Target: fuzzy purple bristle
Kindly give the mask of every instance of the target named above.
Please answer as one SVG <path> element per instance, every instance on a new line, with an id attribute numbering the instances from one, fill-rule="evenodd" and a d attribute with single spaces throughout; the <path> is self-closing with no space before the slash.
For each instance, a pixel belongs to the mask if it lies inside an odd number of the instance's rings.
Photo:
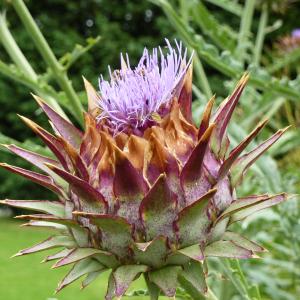
<path id="1" fill-rule="evenodd" d="M 298 29 L 294 29 L 292 32 L 292 37 L 295 38 L 300 39 L 300 28 L 296 28 Z"/>
<path id="2" fill-rule="evenodd" d="M 187 54 L 187 49 L 183 49 L 182 44 L 175 41 L 176 48 L 172 47 L 168 40 L 166 41 L 168 53 L 164 54 L 161 48 L 154 48 L 151 53 L 145 48 L 142 56 L 137 66 L 131 69 L 128 56 L 126 53 L 126 63 L 121 53 L 121 69 L 111 72 L 109 67 L 110 77 L 110 81 L 104 80 L 102 75 L 99 80 L 99 87 L 101 98 L 99 105 L 101 112 L 98 118 L 99 121 L 105 119 L 114 133 L 122 132 L 128 128 L 135 129 L 139 129 L 147 127 L 154 122 L 153 117 L 154 113 L 162 114 L 162 108 L 166 108 L 172 98 L 175 88 L 183 77 L 191 60 L 191 58 L 187 64 L 186 60 Z"/>

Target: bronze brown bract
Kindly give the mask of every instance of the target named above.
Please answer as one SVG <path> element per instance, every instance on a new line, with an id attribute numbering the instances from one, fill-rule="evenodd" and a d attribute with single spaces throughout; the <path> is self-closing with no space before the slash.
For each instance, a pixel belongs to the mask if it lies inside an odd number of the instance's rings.
<path id="1" fill-rule="evenodd" d="M 57 233 L 37 245 L 20 251 L 17 255 L 23 255 L 52 248 L 61 248 L 56 254 L 46 257 L 45 261 L 56 260 L 55 268 L 71 264 L 72 268 L 59 284 L 57 292 L 85 274 L 82 286 L 86 286 L 105 270 L 111 269 L 106 299 L 121 298 L 133 280 L 143 273 L 152 299 L 157 299 L 160 293 L 170 297 L 175 295 L 176 287 L 180 284 L 195 296 L 207 293 L 203 265 L 208 257 L 251 258 L 265 249 L 229 229 L 230 225 L 260 210 L 284 201 L 286 194 L 252 196 L 236 199 L 235 190 L 250 166 L 283 134 L 284 130 L 280 130 L 252 151 L 244 153 L 246 147 L 262 129 L 266 122 L 260 124 L 236 147 L 229 152 L 229 140 L 226 133 L 229 122 L 248 79 L 248 75 L 244 75 L 230 95 L 212 115 L 214 98 L 208 102 L 198 129 L 191 119 L 192 73 L 190 66 L 179 85 L 179 89 L 170 101 L 169 111 L 161 118 L 157 117 L 152 123 L 137 134 L 129 131 L 116 134 L 110 131 L 105 119 L 96 119 L 100 113 L 97 103 L 102 99 L 89 83 L 85 81 L 90 110 L 85 115 L 85 129 L 83 133 L 60 116 L 42 100 L 35 96 L 37 102 L 49 118 L 54 129 L 54 135 L 48 132 L 27 118 L 20 117 L 43 141 L 57 158 L 49 158 L 8 144 L 8 149 L 41 169 L 43 174 L 28 171 L 18 167 L 2 164 L 4 168 L 27 178 L 57 193 L 57 201 L 39 200 L 4 200 L 4 204 L 38 211 L 38 214 L 19 216 L 19 218 L 31 220 L 26 225 L 56 228 Z"/>

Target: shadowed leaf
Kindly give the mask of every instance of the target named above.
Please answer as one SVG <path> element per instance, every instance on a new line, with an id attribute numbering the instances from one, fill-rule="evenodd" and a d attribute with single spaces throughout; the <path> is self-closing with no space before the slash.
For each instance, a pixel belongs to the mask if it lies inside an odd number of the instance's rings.
<path id="1" fill-rule="evenodd" d="M 241 182 L 243 177 L 245 173 L 252 164 L 267 150 L 277 141 L 288 128 L 277 131 L 273 136 L 272 136 L 267 140 L 261 144 L 251 151 L 245 154 L 236 160 L 235 161 L 232 166 L 231 171 L 231 175 L 232 179 L 231 182 L 233 187 L 235 187 Z"/>
<path id="2" fill-rule="evenodd" d="M 169 266 L 153 271 L 149 273 L 149 280 L 158 286 L 166 296 L 171 297 L 175 296 L 176 290 L 178 277 L 178 273 L 181 271 L 181 267 L 175 266 Z"/>
<path id="3" fill-rule="evenodd" d="M 19 256 L 37 252 L 41 251 L 58 247 L 63 247 L 72 248 L 76 247 L 76 243 L 75 243 L 73 238 L 69 236 L 53 236 L 34 246 L 25 249 L 18 252 L 15 256 Z"/>
<path id="4" fill-rule="evenodd" d="M 70 284 L 84 275 L 93 272 L 103 270 L 105 269 L 105 267 L 95 260 L 89 258 L 89 259 L 82 260 L 76 263 L 70 271 L 63 279 L 59 284 L 57 290 L 56 288 L 56 293 L 57 293 Z"/>
<path id="5" fill-rule="evenodd" d="M 179 249 L 178 252 L 196 261 L 201 261 L 201 263 L 204 259 L 204 255 L 200 245 L 196 244 L 185 248 Z"/>
<path id="6" fill-rule="evenodd" d="M 92 223 L 98 227 L 101 231 L 102 235 L 102 246 L 104 250 L 107 250 L 117 255 L 124 256 L 128 254 L 129 247 L 132 242 L 131 234 L 132 230 L 131 225 L 127 221 L 127 220 L 121 217 L 106 215 L 100 215 L 88 213 L 80 212 L 74 212 L 75 215 L 80 215 L 91 219 Z"/>
<path id="7" fill-rule="evenodd" d="M 267 120 L 266 120 L 262 122 L 236 147 L 230 152 L 229 156 L 223 163 L 219 171 L 219 179 L 222 179 L 228 172 L 232 165 L 238 157 L 249 144 L 259 133 L 267 123 Z"/>
<path id="8" fill-rule="evenodd" d="M 5 204 L 10 206 L 28 209 L 47 213 L 54 215 L 54 216 L 63 218 L 65 214 L 64 207 L 64 206 L 61 202 L 45 200 L 11 200 L 7 199 L 3 201 L 0 201 L 1 204 Z"/>
<path id="9" fill-rule="evenodd" d="M 230 258 L 245 259 L 255 257 L 255 256 L 252 251 L 251 251 L 240 246 L 231 241 L 216 241 L 205 247 L 204 253 L 206 257 L 223 257 Z"/>
<path id="10" fill-rule="evenodd" d="M 251 241 L 237 233 L 229 231 L 226 231 L 222 237 L 222 240 L 232 241 L 233 242 L 237 245 L 254 252 L 265 252 L 265 249 L 261 246 Z"/>
<path id="11" fill-rule="evenodd" d="M 206 238 L 209 225 L 211 221 L 207 217 L 206 211 L 208 203 L 212 198 L 216 192 L 216 189 L 214 189 L 209 191 L 202 197 L 200 199 L 184 209 L 179 213 L 178 218 L 175 225 L 178 230 L 178 236 L 181 247 L 186 247 L 202 241 Z"/>
<path id="12" fill-rule="evenodd" d="M 125 265 L 119 267 L 114 271 L 112 272 L 110 276 L 108 288 L 107 293 L 105 297 L 106 300 L 111 300 L 115 297 L 119 297 L 117 298 L 120 299 L 120 297 L 124 295 L 132 281 L 136 279 L 140 274 L 141 273 L 143 273 L 147 271 L 148 267 L 143 265 Z"/>
<path id="13" fill-rule="evenodd" d="M 69 264 L 76 262 L 89 257 L 93 256 L 98 253 L 100 253 L 103 251 L 93 248 L 78 248 L 76 249 L 75 249 L 71 252 L 66 255 L 66 256 L 62 258 L 53 265 L 52 268 L 56 268 Z"/>
<path id="14" fill-rule="evenodd" d="M 175 218 L 177 202 L 176 204 L 176 195 L 171 193 L 167 184 L 166 179 L 166 175 L 162 174 L 157 180 L 143 200 L 140 206 L 140 214 L 146 233 L 147 240 L 150 240 L 157 236 L 162 235 L 171 238 L 175 235 L 174 234 L 172 224 Z"/>
<path id="15" fill-rule="evenodd" d="M 133 249 L 134 253 L 135 260 L 142 264 L 148 265 L 152 266 L 156 268 L 160 267 L 165 263 L 167 254 L 168 252 L 167 241 L 165 237 L 161 236 L 162 237 L 158 237 L 150 242 L 146 243 L 136 243 L 136 248 Z"/>
<path id="16" fill-rule="evenodd" d="M 203 299 L 203 295 L 206 294 L 208 288 L 207 287 L 202 265 L 200 262 L 192 261 L 190 263 L 185 265 L 183 271 L 179 273 L 179 275 L 178 279 L 180 283 L 183 287 L 188 293 L 190 295 L 195 299 Z"/>

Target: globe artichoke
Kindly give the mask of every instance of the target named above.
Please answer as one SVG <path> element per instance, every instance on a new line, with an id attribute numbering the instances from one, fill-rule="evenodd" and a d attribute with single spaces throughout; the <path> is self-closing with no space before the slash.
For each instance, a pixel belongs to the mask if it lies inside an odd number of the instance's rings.
<path id="1" fill-rule="evenodd" d="M 239 145 L 229 151 L 228 124 L 248 79 L 248 74 L 243 76 L 232 93 L 212 115 L 214 97 L 207 103 L 199 128 L 193 123 L 191 110 L 192 92 L 192 59 L 187 60 L 187 53 L 179 43 L 174 49 L 167 41 L 167 54 L 159 48 L 150 53 L 146 49 L 137 67 L 131 68 L 128 56 L 121 56 L 121 69 L 111 72 L 109 82 L 100 77 L 98 93 L 88 81 L 84 80 L 88 99 L 88 112 L 84 114 L 86 127 L 83 132 L 63 118 L 40 98 L 35 96 L 38 103 L 48 117 L 53 128 L 53 135 L 26 117 L 20 117 L 42 140 L 49 148 L 56 158 L 45 157 L 13 145 L 5 146 L 10 150 L 42 170 L 42 174 L 5 164 L 1 166 L 49 189 L 57 195 L 57 201 L 41 200 L 3 200 L 4 204 L 40 212 L 41 213 L 18 216 L 29 221 L 26 225 L 53 228 L 58 232 L 39 244 L 20 251 L 17 256 L 24 255 L 52 248 L 60 248 L 59 252 L 46 257 L 45 261 L 57 260 L 53 267 L 73 265 L 69 272 L 58 285 L 57 292 L 84 275 L 82 287 L 86 286 L 105 270 L 111 270 L 105 299 L 122 298 L 132 281 L 143 273 L 152 299 L 158 299 L 160 293 L 173 297 L 179 284 L 196 298 L 207 292 L 205 262 L 208 257 L 223 257 L 243 259 L 256 257 L 256 253 L 264 251 L 263 247 L 228 229 L 230 225 L 258 211 L 284 201 L 286 194 L 250 196 L 243 198 L 236 198 L 235 190 L 250 166 L 286 131 L 280 130 L 252 151 L 243 154 L 246 147 L 264 127 L 266 121 L 261 122 Z"/>

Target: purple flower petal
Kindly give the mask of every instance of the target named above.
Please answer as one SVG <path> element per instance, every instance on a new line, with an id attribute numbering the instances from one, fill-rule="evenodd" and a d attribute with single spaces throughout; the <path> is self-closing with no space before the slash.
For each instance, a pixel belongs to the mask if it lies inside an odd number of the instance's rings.
<path id="1" fill-rule="evenodd" d="M 183 49 L 182 44 L 175 41 L 176 45 L 175 50 L 171 45 L 167 39 L 166 41 L 168 53 L 164 54 L 161 48 L 154 48 L 151 53 L 145 48 L 142 56 L 138 64 L 135 68 L 131 68 L 128 56 L 126 53 L 126 62 L 121 53 L 121 69 L 112 72 L 109 67 L 110 77 L 110 81 L 105 81 L 101 75 L 99 82 L 99 86 L 101 98 L 98 104 L 102 112 L 97 119 L 101 120 L 105 119 L 112 131 L 116 134 L 129 128 L 133 130 L 146 128 L 155 122 L 153 118 L 153 113 L 163 114 L 162 108 L 168 107 L 173 96 L 174 89 L 183 77 L 191 60 L 191 58 L 187 64 L 186 60 L 187 54 L 187 49 Z"/>

